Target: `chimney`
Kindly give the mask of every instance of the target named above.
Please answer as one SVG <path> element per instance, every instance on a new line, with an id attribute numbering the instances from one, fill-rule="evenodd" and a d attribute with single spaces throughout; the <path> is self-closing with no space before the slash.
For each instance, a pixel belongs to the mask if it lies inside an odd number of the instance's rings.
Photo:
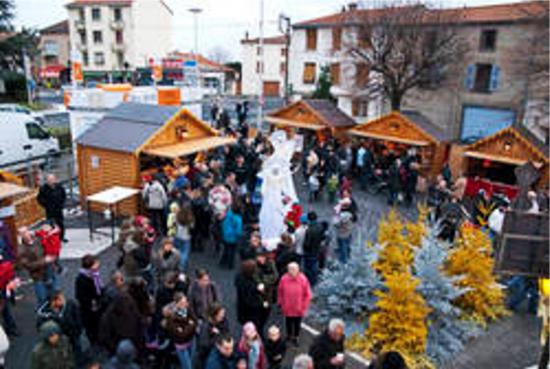
<path id="1" fill-rule="evenodd" d="M 349 11 L 353 11 L 357 10 L 358 6 L 359 5 L 355 2 L 350 2 L 348 5 L 348 9 Z"/>

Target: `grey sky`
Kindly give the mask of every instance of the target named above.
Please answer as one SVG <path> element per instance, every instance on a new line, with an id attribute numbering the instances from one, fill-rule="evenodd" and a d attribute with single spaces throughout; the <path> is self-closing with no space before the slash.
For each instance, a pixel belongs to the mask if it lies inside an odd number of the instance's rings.
<path id="1" fill-rule="evenodd" d="M 221 47 L 227 50 L 233 59 L 240 59 L 241 50 L 239 42 L 247 29 L 252 36 L 257 36 L 259 27 L 259 6 L 260 0 L 165 0 L 174 9 L 173 27 L 174 31 L 172 43 L 174 48 L 181 50 L 190 50 L 193 46 L 193 25 L 191 15 L 186 11 L 191 7 L 198 6 L 203 9 L 203 13 L 199 16 L 199 51 L 206 55 L 215 47 Z M 279 13 L 283 12 L 291 17 L 293 22 L 317 17 L 339 11 L 343 5 L 351 0 L 264 0 L 265 8 L 265 26 L 264 35 L 269 36 L 277 33 L 277 18 Z M 68 0 L 15 0 L 16 8 L 16 26 L 21 26 L 41 28 L 61 20 L 68 16 L 64 5 Z M 495 0 L 441 0 L 445 6 L 470 6 L 510 2 L 515 1 Z"/>

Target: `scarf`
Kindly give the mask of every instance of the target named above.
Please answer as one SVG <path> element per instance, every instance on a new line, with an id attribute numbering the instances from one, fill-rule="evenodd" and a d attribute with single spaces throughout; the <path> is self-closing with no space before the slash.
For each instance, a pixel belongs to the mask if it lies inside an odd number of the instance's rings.
<path id="1" fill-rule="evenodd" d="M 257 369 L 258 367 L 258 363 L 260 360 L 260 353 L 261 355 L 260 347 L 260 343 L 258 339 L 256 339 L 252 342 L 249 342 L 248 344 L 250 348 L 248 360 L 249 360 L 248 365 L 249 363 L 248 368 L 253 369 Z"/>
<path id="2" fill-rule="evenodd" d="M 96 272 L 86 269 L 80 269 L 80 273 L 85 276 L 93 280 L 97 295 L 101 295 L 103 284 L 101 280 L 101 275 L 100 277 L 99 271 L 94 271 Z"/>

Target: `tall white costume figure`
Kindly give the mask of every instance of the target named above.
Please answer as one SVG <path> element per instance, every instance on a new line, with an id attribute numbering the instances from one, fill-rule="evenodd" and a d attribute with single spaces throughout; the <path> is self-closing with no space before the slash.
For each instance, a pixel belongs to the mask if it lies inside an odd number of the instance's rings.
<path id="1" fill-rule="evenodd" d="M 262 184 L 261 191 L 263 199 L 259 217 L 260 230 L 262 238 L 266 243 L 268 248 L 273 248 L 273 244 L 278 242 L 280 235 L 285 231 L 284 219 L 292 204 L 298 201 L 292 175 L 291 166 L 291 159 L 296 147 L 296 141 L 287 139 L 286 132 L 278 130 L 274 132 L 270 137 L 270 141 L 273 146 L 274 150 L 273 154 L 264 160 L 259 176 L 262 180 Z M 286 205 L 282 202 L 286 198 L 291 199 Z"/>

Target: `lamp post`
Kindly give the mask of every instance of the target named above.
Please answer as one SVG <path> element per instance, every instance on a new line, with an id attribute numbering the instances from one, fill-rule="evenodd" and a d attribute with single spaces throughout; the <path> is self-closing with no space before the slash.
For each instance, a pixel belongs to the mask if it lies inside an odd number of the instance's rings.
<path id="1" fill-rule="evenodd" d="M 198 55 L 198 15 L 202 12 L 202 8 L 196 7 L 192 7 L 194 8 L 189 8 L 188 11 L 193 14 L 194 32 L 194 46 L 193 55 L 195 62 L 197 85 L 198 86 L 200 85 L 199 72 L 200 72 L 199 68 Z"/>

